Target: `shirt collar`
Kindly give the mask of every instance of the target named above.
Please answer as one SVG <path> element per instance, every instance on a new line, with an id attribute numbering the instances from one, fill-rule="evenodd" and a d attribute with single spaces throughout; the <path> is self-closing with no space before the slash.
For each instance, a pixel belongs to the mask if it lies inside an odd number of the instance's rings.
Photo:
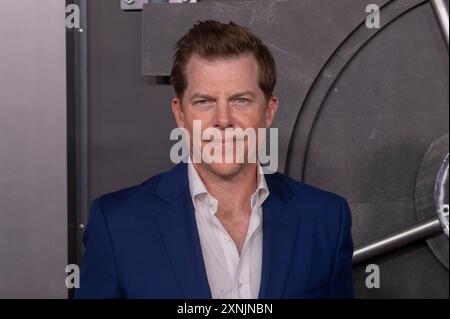
<path id="1" fill-rule="evenodd" d="M 188 168 L 188 174 L 189 188 L 193 204 L 197 210 L 197 199 L 201 198 L 202 196 L 206 195 L 213 201 L 217 200 L 211 196 L 207 190 L 205 186 L 193 164 L 190 157 L 187 164 Z M 251 197 L 251 206 L 252 208 L 256 205 L 260 206 L 265 201 L 269 194 L 269 190 L 264 175 L 263 170 L 259 162 L 257 163 L 258 173 L 257 181 L 258 185 L 256 190 Z"/>
<path id="2" fill-rule="evenodd" d="M 187 164 L 188 168 L 188 172 L 189 188 L 191 196 L 195 203 L 194 199 L 199 195 L 204 194 L 208 194 L 208 192 L 203 182 L 200 177 L 191 160 L 189 156 L 189 160 Z"/>

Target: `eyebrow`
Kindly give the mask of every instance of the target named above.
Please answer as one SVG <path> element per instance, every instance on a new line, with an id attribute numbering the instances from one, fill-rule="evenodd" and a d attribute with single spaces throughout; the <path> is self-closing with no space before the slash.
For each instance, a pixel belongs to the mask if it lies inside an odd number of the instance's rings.
<path id="1" fill-rule="evenodd" d="M 231 98 L 236 98 L 240 96 L 246 95 L 250 95 L 253 98 L 255 98 L 255 94 L 251 91 L 242 91 L 244 92 L 240 92 L 235 94 L 230 97 Z"/>
<path id="2" fill-rule="evenodd" d="M 210 99 L 214 99 L 215 98 L 211 96 L 206 94 L 198 93 L 194 93 L 190 98 L 191 101 L 195 99 L 196 98 Z"/>
<path id="3" fill-rule="evenodd" d="M 214 97 L 207 94 L 203 94 L 198 92 L 195 92 L 190 98 L 191 101 L 196 98 L 202 98 L 210 100 L 214 100 L 215 99 Z M 255 94 L 251 91 L 249 90 L 247 91 L 239 92 L 235 94 L 234 94 L 229 98 L 232 99 L 241 96 L 245 95 L 249 95 L 253 98 L 255 98 Z"/>

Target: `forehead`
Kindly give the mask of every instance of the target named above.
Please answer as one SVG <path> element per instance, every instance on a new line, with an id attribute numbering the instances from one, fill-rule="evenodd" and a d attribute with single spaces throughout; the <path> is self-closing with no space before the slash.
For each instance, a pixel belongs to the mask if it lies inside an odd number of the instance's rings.
<path id="1" fill-rule="evenodd" d="M 186 66 L 185 72 L 187 83 L 187 91 L 202 90 L 224 90 L 243 89 L 256 90 L 258 87 L 258 65 L 255 58 L 251 53 L 232 57 L 207 59 L 194 55 L 190 58 Z"/>

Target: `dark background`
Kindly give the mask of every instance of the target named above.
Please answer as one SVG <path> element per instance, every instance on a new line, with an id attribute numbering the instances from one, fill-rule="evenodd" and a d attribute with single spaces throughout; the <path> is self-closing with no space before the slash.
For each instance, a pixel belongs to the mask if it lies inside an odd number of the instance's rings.
<path id="1" fill-rule="evenodd" d="M 280 170 L 304 182 L 338 193 L 348 199 L 352 210 L 354 243 L 358 246 L 416 223 L 414 196 L 416 177 L 423 158 L 430 144 L 448 132 L 448 52 L 430 5 L 427 1 L 340 0 L 260 2 L 208 1 L 195 5 L 150 5 L 143 11 L 123 12 L 118 1 L 96 0 L 87 2 L 87 143 L 86 180 L 88 201 L 108 192 L 139 183 L 153 175 L 171 167 L 169 133 L 175 126 L 170 107 L 173 89 L 158 76 L 168 75 L 174 41 L 197 19 L 211 18 L 235 22 L 248 26 L 267 43 L 277 61 L 279 77 L 276 93 L 281 101 L 275 125 L 280 131 Z M 355 266 L 354 284 L 357 298 L 449 298 L 448 269 L 442 265 L 424 241 L 412 244 Z M 362 24 L 366 15 L 364 8 L 369 2 L 384 6 L 381 13 L 382 26 L 381 30 L 369 30 Z M 379 265 L 381 273 L 381 289 L 365 288 L 365 268 L 370 262 Z M 77 215 L 80 222 L 85 224 L 87 216 L 86 206 L 80 205 Z M 81 254 L 80 232 L 72 249 L 78 249 L 78 259 Z"/>

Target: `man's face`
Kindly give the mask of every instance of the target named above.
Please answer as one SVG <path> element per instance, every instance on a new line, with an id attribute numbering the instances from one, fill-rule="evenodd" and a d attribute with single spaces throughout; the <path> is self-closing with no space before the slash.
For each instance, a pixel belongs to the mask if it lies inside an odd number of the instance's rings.
<path id="1" fill-rule="evenodd" d="M 207 60 L 195 55 L 191 57 L 185 68 L 185 74 L 187 82 L 187 87 L 181 101 L 177 96 L 172 100 L 172 107 L 178 126 L 187 129 L 190 135 L 192 151 L 193 137 L 193 120 L 200 120 L 202 133 L 206 128 L 218 128 L 224 140 L 221 146 L 224 154 L 226 141 L 224 132 L 226 128 L 240 128 L 244 130 L 248 128 L 253 128 L 257 134 L 259 128 L 269 128 L 272 122 L 277 108 L 277 98 L 273 96 L 268 102 L 258 84 L 259 73 L 257 61 L 251 53 L 235 57 L 219 58 Z M 227 177 L 240 173 L 246 163 L 239 163 L 235 160 L 231 163 L 215 163 L 207 164 L 202 160 L 201 165 L 211 173 L 223 177 Z M 201 150 L 212 140 L 206 139 L 201 140 Z M 244 146 L 246 157 L 248 150 L 248 140 L 245 141 Z"/>

